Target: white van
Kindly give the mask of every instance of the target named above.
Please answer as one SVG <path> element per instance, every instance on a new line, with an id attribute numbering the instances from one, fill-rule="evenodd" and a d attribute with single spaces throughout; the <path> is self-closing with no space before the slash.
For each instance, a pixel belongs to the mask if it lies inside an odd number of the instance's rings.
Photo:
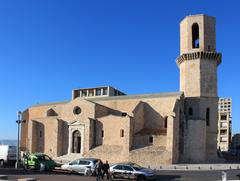
<path id="1" fill-rule="evenodd" d="M 8 164 L 7 163 L 16 161 L 16 158 L 17 150 L 16 146 L 2 145 L 0 145 L 0 166 L 3 166 L 4 164 Z"/>

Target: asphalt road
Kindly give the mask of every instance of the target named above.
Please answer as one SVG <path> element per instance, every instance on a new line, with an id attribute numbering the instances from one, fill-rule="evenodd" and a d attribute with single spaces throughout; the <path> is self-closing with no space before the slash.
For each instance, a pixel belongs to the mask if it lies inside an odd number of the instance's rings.
<path id="1" fill-rule="evenodd" d="M 25 170 L 20 169 L 16 170 L 16 169 L 3 168 L 1 169 L 0 170 L 0 175 L 8 175 L 10 181 L 11 180 L 15 180 L 19 178 L 36 178 L 37 180 L 46 181 L 94 181 L 97 180 L 93 177 L 87 177 L 80 175 L 66 173 L 50 172 L 42 172 L 30 170 L 25 171 Z M 209 181 L 222 180 L 221 177 L 221 171 L 158 171 L 157 173 L 158 175 L 156 179 L 158 181 Z M 240 180 L 240 177 L 239 178 L 238 175 L 240 176 L 240 171 L 240 170 L 228 170 L 227 173 L 227 179 L 230 180 Z M 119 179 L 115 179 L 114 181 L 119 181 Z"/>

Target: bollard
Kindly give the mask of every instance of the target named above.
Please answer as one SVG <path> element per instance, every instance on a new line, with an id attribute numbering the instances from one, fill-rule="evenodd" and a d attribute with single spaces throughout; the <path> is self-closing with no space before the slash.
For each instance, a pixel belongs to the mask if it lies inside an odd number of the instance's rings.
<path id="1" fill-rule="evenodd" d="M 175 171 L 176 170 L 176 166 L 174 166 Z"/>
<path id="2" fill-rule="evenodd" d="M 162 169 L 162 166 L 160 166 L 160 169 Z"/>
<path id="3" fill-rule="evenodd" d="M 212 170 L 212 166 L 210 166 L 210 170 Z"/>
<path id="4" fill-rule="evenodd" d="M 231 170 L 232 168 L 230 165 L 229 169 Z"/>
<path id="5" fill-rule="evenodd" d="M 222 181 L 227 181 L 227 173 L 224 171 L 222 171 Z"/>
<path id="6" fill-rule="evenodd" d="M 200 166 L 198 168 L 200 171 Z"/>
<path id="7" fill-rule="evenodd" d="M 186 166 L 187 171 L 188 170 L 188 166 Z"/>

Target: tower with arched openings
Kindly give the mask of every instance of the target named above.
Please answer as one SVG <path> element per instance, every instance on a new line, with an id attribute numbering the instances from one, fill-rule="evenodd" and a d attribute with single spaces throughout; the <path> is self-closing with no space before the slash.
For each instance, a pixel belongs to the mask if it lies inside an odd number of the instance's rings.
<path id="1" fill-rule="evenodd" d="M 216 158 L 217 130 L 218 100 L 217 85 L 217 68 L 221 61 L 221 53 L 216 52 L 216 30 L 215 26 L 216 22 L 215 18 L 210 16 L 199 14 L 201 15 L 194 15 L 185 17 L 180 24 L 180 56 L 176 59 L 180 70 L 180 91 L 184 92 L 185 99 L 184 104 L 186 124 L 182 129 L 184 129 L 183 150 L 182 160 L 193 161 L 210 160 Z"/>

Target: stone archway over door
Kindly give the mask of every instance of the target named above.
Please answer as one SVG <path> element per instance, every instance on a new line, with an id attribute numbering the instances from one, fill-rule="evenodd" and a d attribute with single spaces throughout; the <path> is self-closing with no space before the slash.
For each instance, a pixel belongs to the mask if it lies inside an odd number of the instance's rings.
<path id="1" fill-rule="evenodd" d="M 79 121 L 74 121 L 70 123 L 69 124 L 69 133 L 68 150 L 68 154 L 74 153 L 77 154 L 83 154 L 84 152 L 84 139 L 85 127 L 84 123 L 83 123 Z"/>
<path id="2" fill-rule="evenodd" d="M 73 137 L 72 142 L 72 153 L 81 153 L 81 135 L 80 131 L 77 130 L 73 132 L 72 139 Z"/>

